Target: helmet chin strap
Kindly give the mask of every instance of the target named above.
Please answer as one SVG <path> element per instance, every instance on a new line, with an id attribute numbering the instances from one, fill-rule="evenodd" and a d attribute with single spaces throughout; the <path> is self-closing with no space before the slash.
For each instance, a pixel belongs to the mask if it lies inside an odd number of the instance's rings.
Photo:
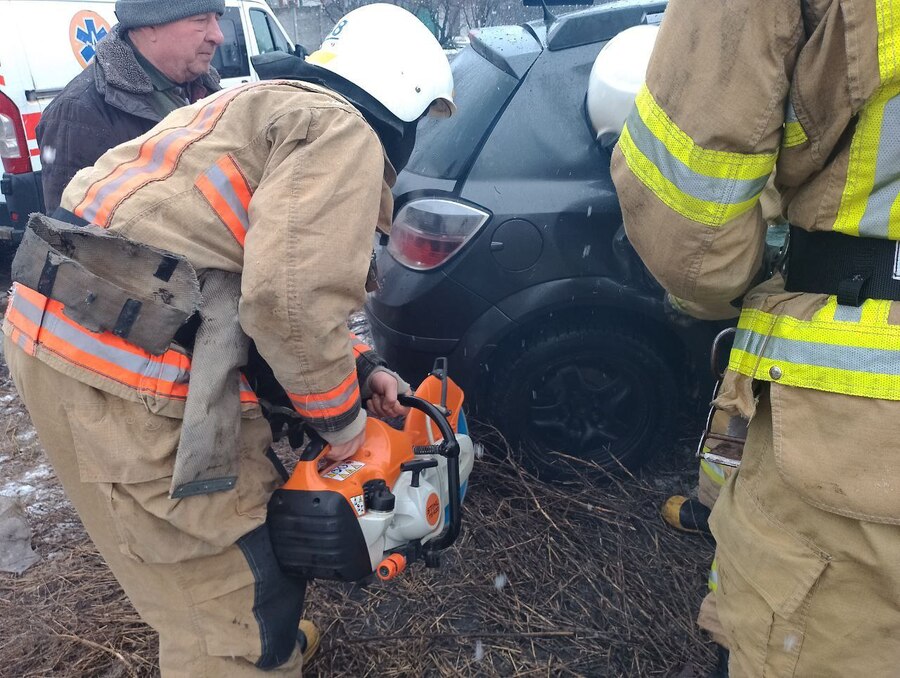
<path id="1" fill-rule="evenodd" d="M 360 112 L 377 134 L 394 169 L 399 173 L 406 165 L 414 147 L 418 120 L 407 124 L 394 115 L 382 104 L 364 90 L 335 73 L 310 63 L 301 58 L 276 52 L 251 58 L 253 65 L 262 80 L 287 79 L 309 82 L 323 86 L 347 98 Z"/>

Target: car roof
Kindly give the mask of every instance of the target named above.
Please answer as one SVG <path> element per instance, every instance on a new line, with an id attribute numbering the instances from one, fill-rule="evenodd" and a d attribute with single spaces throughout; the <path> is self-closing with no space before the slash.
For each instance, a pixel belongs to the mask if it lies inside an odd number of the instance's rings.
<path id="1" fill-rule="evenodd" d="M 659 23 L 662 14 L 668 4 L 667 0 L 625 0 L 618 2 L 612 2 L 559 16 L 548 28 L 543 21 L 532 21 L 526 25 L 545 48 L 555 51 L 608 40 L 626 28 L 643 23 Z"/>

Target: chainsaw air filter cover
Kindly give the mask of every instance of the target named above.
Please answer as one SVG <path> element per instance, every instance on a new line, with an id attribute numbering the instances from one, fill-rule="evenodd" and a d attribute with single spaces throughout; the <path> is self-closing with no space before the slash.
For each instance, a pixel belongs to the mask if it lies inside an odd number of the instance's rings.
<path id="1" fill-rule="evenodd" d="M 349 582 L 355 582 L 371 574 L 372 568 L 362 530 L 356 513 L 343 495 L 332 491 L 302 491 L 281 489 L 274 492 L 269 504 L 267 520 L 276 557 L 286 574 L 307 579 L 325 579 Z"/>

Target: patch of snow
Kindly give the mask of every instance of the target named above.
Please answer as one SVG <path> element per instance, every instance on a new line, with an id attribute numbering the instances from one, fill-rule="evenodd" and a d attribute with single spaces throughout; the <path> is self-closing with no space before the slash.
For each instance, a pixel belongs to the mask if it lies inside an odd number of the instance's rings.
<path id="1" fill-rule="evenodd" d="M 33 486 L 13 481 L 8 481 L 0 490 L 0 495 L 12 497 L 23 497 L 34 492 L 36 488 Z"/>

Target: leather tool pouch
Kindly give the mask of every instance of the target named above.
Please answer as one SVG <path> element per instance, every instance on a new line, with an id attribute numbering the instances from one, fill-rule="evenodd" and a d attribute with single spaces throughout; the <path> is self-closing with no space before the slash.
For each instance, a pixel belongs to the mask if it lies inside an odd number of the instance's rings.
<path id="1" fill-rule="evenodd" d="M 75 226 L 35 213 L 30 220 L 12 265 L 12 279 L 64 305 L 65 315 L 89 330 L 97 332 L 109 331 L 157 356 L 169 349 L 176 332 L 200 306 L 200 289 L 197 275 L 188 260 L 169 252 L 132 241 L 95 225 Z"/>

